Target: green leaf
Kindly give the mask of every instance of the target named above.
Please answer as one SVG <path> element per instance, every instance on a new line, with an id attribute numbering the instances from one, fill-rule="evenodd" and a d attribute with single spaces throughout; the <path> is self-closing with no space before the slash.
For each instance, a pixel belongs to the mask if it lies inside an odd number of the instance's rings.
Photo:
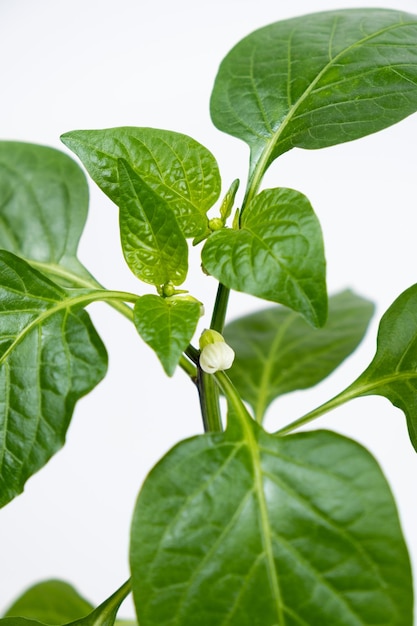
<path id="1" fill-rule="evenodd" d="M 61 624 L 70 624 L 74 626 L 112 626 L 116 624 L 122 626 L 133 626 L 135 622 L 124 620 L 115 620 L 121 604 L 130 592 L 130 581 L 128 581 L 98 607 L 94 609 L 69 585 L 60 581 L 45 581 L 27 591 L 8 612 L 8 616 L 0 620 L 0 626 L 33 626 L 38 625 L 57 626 Z M 18 617 L 11 616 L 11 611 L 13 615 L 18 609 L 25 615 Z M 69 615 L 78 615 L 80 617 L 67 621 Z M 40 618 L 47 620 L 41 622 Z"/>
<path id="2" fill-rule="evenodd" d="M 63 445 L 66 433 L 76 401 L 96 386 L 104 376 L 107 368 L 107 357 L 105 349 L 86 312 L 79 309 L 89 301 L 87 296 L 72 296 L 30 267 L 26 262 L 6 251 L 0 251 L 0 484 L 0 507 L 21 492 L 27 479 L 45 464 L 54 453 Z"/>
<path id="3" fill-rule="evenodd" d="M 5 141 L 0 143 L 0 247 L 22 257 L 28 262 L 53 274 L 57 280 L 65 284 L 68 272 L 84 278 L 90 277 L 87 271 L 77 259 L 77 248 L 86 220 L 88 209 L 88 185 L 84 174 L 78 165 L 67 155 L 53 148 L 26 143 Z"/>
<path id="4" fill-rule="evenodd" d="M 158 286 L 171 282 L 175 285 L 180 285 L 186 278 L 188 267 L 188 252 L 187 243 L 179 227 L 175 217 L 168 207 L 167 203 L 150 188 L 130 167 L 125 161 L 119 160 L 119 175 L 120 195 L 119 199 L 120 215 L 120 229 L 123 252 L 127 263 L 134 274 L 143 281 Z"/>
<path id="5" fill-rule="evenodd" d="M 216 161 L 211 153 L 200 144 L 188 136 L 171 131 L 149 128 L 122 127 L 113 129 L 73 131 L 64 134 L 61 138 L 64 143 L 77 154 L 98 186 L 118 205 L 119 200 L 118 177 L 118 159 L 123 158 L 155 193 L 163 198 L 174 213 L 185 236 L 190 237 L 201 235 L 207 228 L 207 220 L 206 213 L 218 199 L 220 191 L 220 177 Z"/>
<path id="6" fill-rule="evenodd" d="M 409 434 L 412 443 L 417 452 L 417 284 L 409 288 L 398 297 L 382 317 L 379 328 L 376 354 L 368 367 L 356 381 L 344 392 L 340 395 L 340 399 L 371 395 L 380 395 L 386 397 L 395 406 L 402 410 L 406 416 Z"/>
<path id="7" fill-rule="evenodd" d="M 141 337 L 156 353 L 168 375 L 172 376 L 182 354 L 192 339 L 200 317 L 200 304 L 196 301 L 189 300 L 182 297 L 163 298 L 155 295 L 144 295 L 137 300 L 134 310 L 134 323 Z"/>
<path id="8" fill-rule="evenodd" d="M 264 190 L 249 203 L 241 216 L 241 230 L 223 229 L 212 234 L 206 242 L 202 252 L 202 259 L 205 269 L 227 287 L 275 302 L 283 304 L 300 313 L 313 325 L 320 326 L 325 322 L 327 314 L 327 296 L 325 278 L 326 269 L 321 229 L 317 218 L 307 198 L 301 193 L 291 189 L 280 188 Z"/>
<path id="9" fill-rule="evenodd" d="M 222 62 L 215 82 L 211 100 L 211 114 L 213 122 L 219 129 L 247 142 L 251 149 L 252 169 L 258 168 L 260 177 L 275 157 L 294 147 L 316 149 L 352 140 L 375 132 L 394 124 L 417 110 L 417 17 L 403 12 L 381 9 L 350 9 L 311 14 L 275 23 L 253 32 L 234 47 Z"/>
<path id="10" fill-rule="evenodd" d="M 312 387 L 325 378 L 346 358 L 354 351 L 362 339 L 372 316 L 374 307 L 369 301 L 347 290 L 331 297 L 329 301 L 329 314 L 325 326 L 319 329 L 311 327 L 301 316 L 282 307 L 274 307 L 245 316 L 228 324 L 224 330 L 224 337 L 235 351 L 236 355 L 232 368 L 228 372 L 229 376 L 243 399 L 253 407 L 257 420 L 261 421 L 268 406 L 275 398 L 292 391 Z"/>
<path id="11" fill-rule="evenodd" d="M 252 420 L 246 419 L 240 424 L 232 423 L 225 433 L 201 436 L 179 443 L 151 471 L 138 498 L 132 526 L 131 543 L 132 588 L 140 626 L 295 626 L 361 626 L 368 624 L 391 626 L 412 626 L 412 584 L 409 560 L 392 495 L 378 465 L 368 452 L 356 443 L 331 432 L 322 431 L 277 437 L 268 434 Z"/>
<path id="12" fill-rule="evenodd" d="M 52 626 L 63 624 L 74 621 L 86 616 L 93 610 L 93 606 L 82 597 L 72 586 L 65 582 L 58 580 L 47 580 L 34 585 L 22 594 L 5 613 L 5 617 L 23 617 L 36 620 L 45 624 Z"/>

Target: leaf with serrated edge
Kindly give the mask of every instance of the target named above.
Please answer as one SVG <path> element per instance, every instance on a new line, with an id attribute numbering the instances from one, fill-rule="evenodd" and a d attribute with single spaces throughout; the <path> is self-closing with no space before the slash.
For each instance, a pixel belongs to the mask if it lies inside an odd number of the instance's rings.
<path id="1" fill-rule="evenodd" d="M 140 178 L 125 161 L 119 160 L 119 171 L 120 195 L 119 199 L 121 243 L 124 255 L 127 263 L 134 274 L 143 281 L 158 286 L 171 282 L 175 285 L 180 285 L 186 278 L 188 267 L 188 252 L 187 243 L 172 212 L 167 207 L 167 203 L 148 186 Z"/>
<path id="2" fill-rule="evenodd" d="M 378 334 L 376 354 L 368 367 L 354 383 L 338 397 L 342 400 L 369 395 L 380 395 L 386 397 L 395 406 L 402 410 L 406 416 L 409 434 L 412 443 L 417 452 L 417 283 L 405 291 L 396 299 L 383 316 L 380 323 Z"/>
<path id="3" fill-rule="evenodd" d="M 243 425 L 233 421 L 225 433 L 196 437 L 178 444 L 151 471 L 139 495 L 134 515 L 131 534 L 132 587 L 140 626 L 249 626 L 315 624 L 334 626 L 373 624 L 395 626 L 412 626 L 412 582 L 409 560 L 391 492 L 376 462 L 366 450 L 354 442 L 331 432 L 322 431 L 277 437 L 268 434 L 252 420 L 246 419 Z"/>
<path id="4" fill-rule="evenodd" d="M 327 295 L 325 278 L 326 266 L 320 224 L 307 198 L 299 192 L 291 189 L 280 188 L 264 190 L 249 203 L 242 215 L 241 230 L 223 229 L 212 234 L 206 242 L 202 252 L 203 265 L 208 272 L 229 288 L 285 305 L 303 315 L 312 325 L 321 326 L 325 322 L 327 314 Z"/>
<path id="5" fill-rule="evenodd" d="M 233 365 L 228 374 L 243 399 L 253 407 L 257 420 L 261 421 L 268 406 L 275 398 L 292 391 L 312 387 L 329 375 L 346 358 L 354 351 L 364 336 L 373 313 L 374 308 L 371 302 L 347 290 L 329 298 L 329 312 L 326 324 L 320 329 L 311 327 L 300 315 L 282 307 L 272 307 L 243 317 L 229 323 L 224 330 L 224 337 L 234 350 L 236 355 Z"/>
<path id="6" fill-rule="evenodd" d="M 196 301 L 187 300 L 183 297 L 165 298 L 153 295 L 146 295 L 139 298 L 136 302 L 134 310 L 134 323 L 141 337 L 156 353 L 168 375 L 172 376 L 182 354 L 190 343 L 196 329 L 200 316 L 200 304 Z"/>
<path id="7" fill-rule="evenodd" d="M 220 194 L 220 177 L 216 160 L 206 148 L 193 139 L 180 133 L 160 129 L 148 128 L 121 127 L 101 130 L 82 130 L 65 133 L 61 138 L 65 145 L 75 152 L 84 164 L 92 178 L 107 195 L 117 204 L 119 197 L 117 163 L 119 158 L 125 159 L 142 180 L 167 202 L 186 237 L 193 237 L 203 234 L 207 228 L 206 212 L 214 205 Z"/>
<path id="8" fill-rule="evenodd" d="M 252 170 L 259 167 L 262 173 L 277 156 L 294 147 L 316 149 L 352 140 L 375 132 L 394 124 L 417 110 L 417 17 L 403 12 L 373 8 L 331 11 L 302 16 L 272 24 L 253 32 L 236 45 L 222 62 L 215 82 L 211 100 L 211 114 L 214 124 L 221 130 L 246 141 L 251 149 Z"/>
<path id="9" fill-rule="evenodd" d="M 67 155 L 53 148 L 28 143 L 5 141 L 0 143 L 0 248 L 7 250 L 21 257 L 44 272 L 54 276 L 55 280 L 65 285 L 73 273 L 82 279 L 89 279 L 90 275 L 77 258 L 77 247 L 87 218 L 89 194 L 86 178 L 79 166 Z"/>
<path id="10" fill-rule="evenodd" d="M 25 261 L 6 251 L 0 251 L 0 507 L 21 492 L 27 479 L 45 464 L 54 453 L 63 445 L 66 433 L 76 401 L 98 384 L 105 374 L 107 366 L 107 357 L 105 349 L 86 312 L 76 307 L 77 300 L 28 265 Z"/>

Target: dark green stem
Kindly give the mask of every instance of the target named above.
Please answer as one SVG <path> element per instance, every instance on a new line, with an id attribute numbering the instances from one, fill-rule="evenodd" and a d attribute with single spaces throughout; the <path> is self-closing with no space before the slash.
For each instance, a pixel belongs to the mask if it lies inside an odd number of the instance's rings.
<path id="1" fill-rule="evenodd" d="M 217 332 L 222 333 L 224 327 L 229 297 L 230 289 L 219 283 L 211 323 L 210 328 L 217 331 Z"/>
<path id="2" fill-rule="evenodd" d="M 223 427 L 219 403 L 219 395 L 218 388 L 212 374 L 207 374 L 200 368 L 198 368 L 197 387 L 198 387 L 203 423 L 205 432 L 223 432 Z"/>

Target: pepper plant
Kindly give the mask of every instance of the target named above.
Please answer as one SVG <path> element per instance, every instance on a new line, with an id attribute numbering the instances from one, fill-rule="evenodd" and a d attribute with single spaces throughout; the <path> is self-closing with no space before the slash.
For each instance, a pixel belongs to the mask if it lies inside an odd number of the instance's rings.
<path id="1" fill-rule="evenodd" d="M 381 395 L 405 413 L 412 447 L 417 448 L 417 284 L 400 294 L 380 320 L 374 359 L 345 390 L 272 433 L 261 425 L 270 406 L 280 395 L 315 386 L 339 366 L 361 342 L 373 313 L 373 304 L 350 290 L 327 296 L 324 245 L 319 221 L 307 197 L 294 189 L 261 187 L 270 164 L 292 148 L 317 149 L 353 140 L 389 127 L 417 110 L 417 16 L 392 10 L 356 9 L 318 13 L 278 22 L 255 31 L 237 44 L 221 63 L 211 95 L 210 114 L 215 127 L 246 142 L 250 149 L 249 170 L 221 193 L 221 178 L 214 155 L 194 139 L 171 130 L 131 127 L 66 132 L 61 140 L 80 160 L 92 179 L 119 209 L 121 246 L 127 264 L 138 280 L 138 294 L 102 287 L 76 255 L 87 214 L 89 189 L 82 169 L 68 154 L 48 147 L 5 140 L 0 146 L 0 502 L 3 507 L 22 491 L 26 482 L 63 444 L 76 402 L 104 379 L 107 362 L 106 350 L 85 309 L 95 301 L 107 302 L 135 325 L 139 337 L 155 351 L 166 374 L 190 378 L 190 393 L 200 397 L 202 434 L 180 442 L 152 468 L 140 490 L 132 520 L 130 550 L 131 579 L 96 609 L 64 581 L 44 581 L 23 593 L 0 621 L 0 626 L 114 624 L 120 603 L 132 590 L 139 626 L 412 626 L 413 598 L 410 562 L 391 491 L 374 457 L 358 443 L 331 431 L 311 429 L 312 420 L 360 396 Z M 219 282 L 215 303 L 197 301 L 187 280 L 189 244 L 201 247 L 202 271 Z M 228 295 L 235 290 L 269 302 L 258 312 L 227 322 Z"/>

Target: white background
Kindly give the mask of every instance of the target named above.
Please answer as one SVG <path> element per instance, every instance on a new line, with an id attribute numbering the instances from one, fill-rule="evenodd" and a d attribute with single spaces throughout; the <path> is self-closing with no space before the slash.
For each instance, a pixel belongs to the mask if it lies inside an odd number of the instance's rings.
<path id="1" fill-rule="evenodd" d="M 135 0 L 0 0 L 0 137 L 60 147 L 59 135 L 67 130 L 133 125 L 165 128 L 189 134 L 213 151 L 221 167 L 225 189 L 235 177 L 245 178 L 248 151 L 244 144 L 217 131 L 209 121 L 208 100 L 218 65 L 231 46 L 255 28 L 288 17 L 314 11 L 363 6 L 365 2 L 330 0 L 209 0 L 146 1 Z M 129 323 L 104 305 L 95 305 L 90 311 L 110 353 L 110 368 L 106 380 L 78 405 L 68 433 L 67 444 L 26 486 L 25 492 L 0 512 L 0 612 L 29 584 L 54 576 L 71 582 L 94 603 L 104 599 L 128 577 L 128 539 L 130 519 L 138 489 L 151 466 L 179 439 L 202 431 L 195 392 L 180 370 L 172 379 L 167 379 L 152 352 L 143 344 Z M 378 319 L 398 294 L 417 280 L 416 219 L 417 205 L 417 117 L 412 117 L 392 128 L 358 142 L 314 152 L 293 150 L 272 166 L 265 185 L 293 187 L 307 194 L 322 222 L 327 253 L 329 290 L 333 292 L 349 286 L 376 302 Z M 381 464 L 396 495 L 413 562 L 417 565 L 417 506 L 416 495 L 417 457 L 409 443 L 403 415 L 381 397 L 357 400 L 320 420 L 314 426 L 333 428 L 368 445 Z M 91 211 L 79 256 L 96 277 L 110 288 L 146 292 L 125 266 L 120 253 L 116 208 L 91 184 Z M 267 427 L 276 428 L 286 419 L 298 417 L 345 387 L 364 369 L 374 354 L 376 321 L 362 347 L 340 370 L 314 390 L 285 397 L 273 405 Z M 200 274 L 197 255 L 187 286 L 210 310 L 216 282 Z M 231 300 L 230 317 L 261 307 L 261 301 L 238 294 Z M 364 5 L 394 8 L 417 13 L 417 0 L 367 0 Z"/>

